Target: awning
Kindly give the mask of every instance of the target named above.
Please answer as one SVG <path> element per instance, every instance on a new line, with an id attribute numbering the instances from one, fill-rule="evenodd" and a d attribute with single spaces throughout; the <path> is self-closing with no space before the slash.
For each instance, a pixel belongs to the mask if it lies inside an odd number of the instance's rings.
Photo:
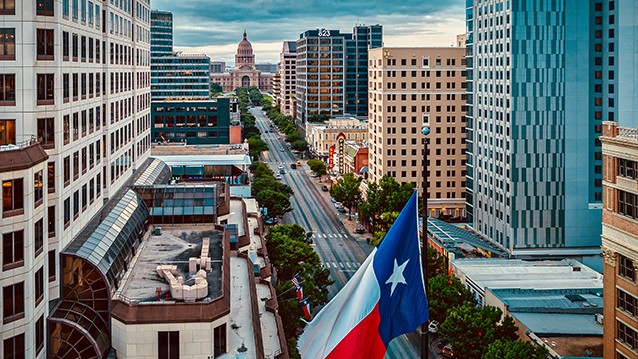
<path id="1" fill-rule="evenodd" d="M 369 171 L 369 170 L 368 166 L 364 166 L 358 171 L 361 173 L 368 173 Z"/>
<path id="2" fill-rule="evenodd" d="M 190 167 L 190 166 L 185 168 L 185 174 L 188 175 L 202 175 L 204 174 L 204 170 L 203 167 Z"/>

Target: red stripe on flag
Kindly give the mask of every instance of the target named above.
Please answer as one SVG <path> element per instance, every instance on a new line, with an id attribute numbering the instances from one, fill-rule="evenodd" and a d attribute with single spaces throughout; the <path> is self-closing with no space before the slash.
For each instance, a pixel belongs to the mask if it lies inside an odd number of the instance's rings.
<path id="1" fill-rule="evenodd" d="M 387 350 L 379 334 L 379 326 L 380 320 L 379 305 L 377 304 L 373 310 L 347 334 L 329 354 L 325 359 L 340 359 L 344 358 L 355 359 L 366 359 L 383 358 Z"/>

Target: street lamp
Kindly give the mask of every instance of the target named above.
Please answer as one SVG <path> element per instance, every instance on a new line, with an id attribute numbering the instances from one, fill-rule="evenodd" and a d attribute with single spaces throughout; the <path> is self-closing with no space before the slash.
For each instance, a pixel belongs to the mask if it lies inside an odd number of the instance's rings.
<path id="1" fill-rule="evenodd" d="M 427 189 L 427 168 L 428 146 L 429 139 L 427 136 L 430 132 L 429 114 L 423 114 L 423 122 L 422 133 L 424 137 L 423 170 L 422 193 L 423 211 L 422 209 L 423 224 L 422 228 L 423 232 L 422 239 L 422 256 L 421 254 L 422 269 L 424 276 L 424 283 L 426 294 L 428 289 L 428 276 L 427 269 L 428 265 L 427 248 L 427 230 L 428 210 L 428 206 L 427 202 L 428 198 Z M 429 319 L 421 325 L 421 359 L 428 359 L 429 343 L 429 329 L 428 327 Z"/>

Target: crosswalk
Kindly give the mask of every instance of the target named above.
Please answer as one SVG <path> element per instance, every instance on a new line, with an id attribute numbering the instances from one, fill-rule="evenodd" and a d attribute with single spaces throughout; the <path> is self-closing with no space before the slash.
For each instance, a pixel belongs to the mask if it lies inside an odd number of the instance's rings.
<path id="1" fill-rule="evenodd" d="M 325 262 L 321 262 L 323 266 L 328 269 L 333 268 L 337 269 L 346 270 L 344 271 L 350 270 L 354 271 L 360 267 L 360 264 L 356 262 L 342 262 L 329 261 Z"/>
<path id="2" fill-rule="evenodd" d="M 312 238 L 348 238 L 348 236 L 346 234 L 342 233 L 313 233 Z"/>

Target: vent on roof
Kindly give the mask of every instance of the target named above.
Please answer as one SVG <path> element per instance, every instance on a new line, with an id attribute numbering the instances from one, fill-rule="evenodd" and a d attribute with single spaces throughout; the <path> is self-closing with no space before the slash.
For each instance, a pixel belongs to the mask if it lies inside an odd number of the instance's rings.
<path id="1" fill-rule="evenodd" d="M 595 319 L 598 324 L 603 325 L 603 315 L 601 314 L 595 314 Z"/>
<path id="2" fill-rule="evenodd" d="M 570 295 L 565 295 L 566 298 L 572 302 L 585 302 L 585 299 L 581 296 L 577 294 L 568 294 Z"/>

